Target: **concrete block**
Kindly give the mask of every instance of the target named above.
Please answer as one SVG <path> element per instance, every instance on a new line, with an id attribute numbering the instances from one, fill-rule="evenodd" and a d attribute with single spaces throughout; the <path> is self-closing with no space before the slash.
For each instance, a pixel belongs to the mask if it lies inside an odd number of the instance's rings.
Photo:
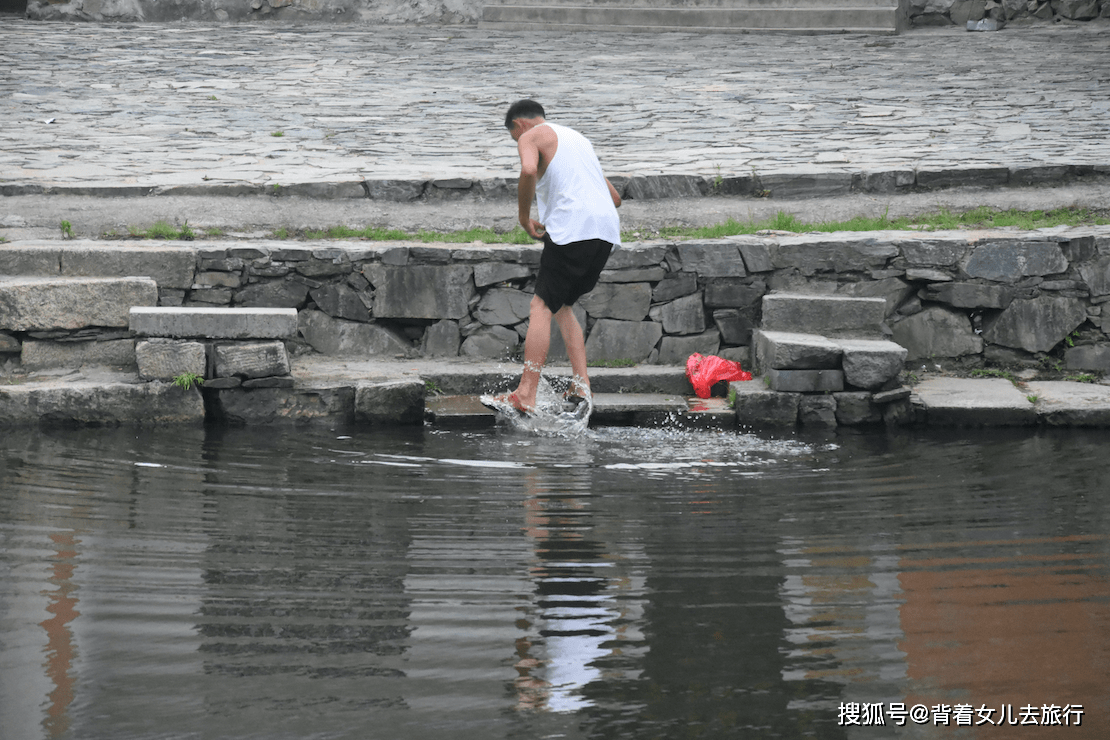
<path id="1" fill-rule="evenodd" d="M 780 293 L 773 293 L 763 297 L 763 328 L 769 331 L 798 332 L 825 335 L 832 335 L 855 331 L 878 334 L 886 312 L 886 301 L 882 298 L 876 298 Z"/>
<path id="2" fill-rule="evenodd" d="M 130 329 L 140 336 L 157 337 L 231 339 L 254 339 L 295 338 L 297 331 L 297 311 L 291 308 L 144 307 L 132 309 L 130 313 Z"/>
<path id="3" fill-rule="evenodd" d="M 138 341 L 134 352 L 140 378 L 144 380 L 171 380 L 181 374 L 193 374 L 203 378 L 206 372 L 206 348 L 201 342 L 158 339 Z"/>
<path id="4" fill-rule="evenodd" d="M 422 379 L 377 382 L 363 381 L 358 383 L 355 393 L 355 419 L 377 425 L 418 425 L 423 423 L 425 407 L 426 386 Z"/>
<path id="5" fill-rule="evenodd" d="M 752 345 L 755 349 L 753 372 L 762 373 L 771 369 L 836 369 L 840 367 L 843 350 L 840 345 L 822 336 L 788 332 L 756 330 L 752 332 Z"/>
<path id="6" fill-rule="evenodd" d="M 836 392 L 844 390 L 844 373 L 840 370 L 791 370 L 769 369 L 766 374 L 769 381 L 769 387 L 775 391 L 806 393 Z"/>
<path id="7" fill-rule="evenodd" d="M 127 327 L 130 308 L 134 306 L 153 307 L 158 301 L 157 283 L 148 278 L 44 278 L 16 277 L 12 278 L 0 278 L 0 328 L 17 331 L 67 329 L 76 329 L 88 327 Z"/>
<path id="8" fill-rule="evenodd" d="M 261 342 L 217 343 L 214 347 L 214 359 L 215 377 L 228 377 L 235 376 L 249 379 L 289 375 L 290 365 L 285 345 L 279 341 Z"/>

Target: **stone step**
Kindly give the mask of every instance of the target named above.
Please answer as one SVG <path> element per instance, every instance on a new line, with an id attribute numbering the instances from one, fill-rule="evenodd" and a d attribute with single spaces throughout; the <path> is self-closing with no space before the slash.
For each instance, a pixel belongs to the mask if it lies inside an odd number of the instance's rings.
<path id="1" fill-rule="evenodd" d="M 974 426 L 1025 426 L 1037 423 L 1037 412 L 1034 402 L 1029 398 L 1032 394 L 1020 389 L 1008 380 L 995 378 L 981 379 L 940 377 L 927 379 L 913 389 L 912 401 L 929 425 Z"/>
<path id="2" fill-rule="evenodd" d="M 831 337 L 850 335 L 878 338 L 882 332 L 882 325 L 886 315 L 886 301 L 882 298 L 855 297 L 835 295 L 819 295 L 788 293 L 771 293 L 762 298 L 762 328 L 767 331 L 805 333 Z"/>
<path id="3" fill-rule="evenodd" d="M 158 286 L 153 279 L 140 277 L 102 278 L 94 277 L 0 277 L 0 330 L 19 331 L 39 331 L 76 330 L 91 327 L 127 328 L 132 307 L 154 307 L 158 301 Z"/>
<path id="4" fill-rule="evenodd" d="M 130 328 L 136 335 L 151 337 L 229 339 L 289 339 L 295 337 L 298 329 L 297 310 L 292 308 L 212 308 L 190 307 L 142 307 L 133 309 L 130 313 Z"/>
<path id="5" fill-rule="evenodd" d="M 721 0 L 691 8 L 662 0 L 606 0 L 600 3 L 547 3 L 541 6 L 509 1 L 504 4 L 484 5 L 480 28 L 508 30 L 612 30 L 641 32 L 674 30 L 720 32 L 772 31 L 806 33 L 848 32 L 894 34 L 908 27 L 908 10 L 895 2 L 855 1 L 846 6 L 826 0 L 795 0 L 787 2 L 755 2 L 740 0 Z"/>
<path id="6" fill-rule="evenodd" d="M 162 289 L 187 289 L 192 286 L 196 262 L 196 250 L 193 246 L 170 245 L 156 241 L 143 241 L 108 244 L 86 240 L 60 242 L 54 241 L 25 241 L 5 246 L 0 252 L 0 275 L 9 276 L 64 277 L 149 277 Z"/>
<path id="7" fill-rule="evenodd" d="M 593 398 L 594 406 L 590 421 L 591 426 L 652 426 L 664 424 L 695 428 L 731 428 L 735 426 L 735 413 L 724 398 L 701 399 L 671 394 L 643 393 L 596 393 Z M 433 426 L 459 428 L 489 427 L 496 424 L 498 414 L 482 405 L 476 395 L 441 395 L 428 397 L 425 402 L 428 416 Z"/>

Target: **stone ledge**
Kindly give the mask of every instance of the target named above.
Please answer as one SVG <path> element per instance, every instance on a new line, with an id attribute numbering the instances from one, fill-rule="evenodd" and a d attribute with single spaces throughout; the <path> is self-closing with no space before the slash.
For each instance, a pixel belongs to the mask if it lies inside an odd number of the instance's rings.
<path id="1" fill-rule="evenodd" d="M 130 313 L 130 328 L 136 335 L 154 337 L 229 339 L 291 339 L 297 335 L 297 310 L 290 308 L 245 308 L 143 307 L 132 309 Z"/>

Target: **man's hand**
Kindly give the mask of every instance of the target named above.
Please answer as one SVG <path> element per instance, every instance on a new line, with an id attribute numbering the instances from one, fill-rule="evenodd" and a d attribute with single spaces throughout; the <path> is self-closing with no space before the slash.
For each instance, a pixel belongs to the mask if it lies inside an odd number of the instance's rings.
<path id="1" fill-rule="evenodd" d="M 545 234 L 545 227 L 536 220 L 529 217 L 526 219 L 522 219 L 520 223 L 527 233 L 533 238 L 538 240 L 542 240 Z"/>

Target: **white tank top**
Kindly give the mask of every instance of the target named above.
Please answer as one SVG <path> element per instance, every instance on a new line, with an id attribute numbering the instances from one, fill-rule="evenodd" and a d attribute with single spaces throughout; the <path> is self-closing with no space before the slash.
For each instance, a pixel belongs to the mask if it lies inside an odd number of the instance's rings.
<path id="1" fill-rule="evenodd" d="M 617 246 L 621 243 L 619 217 L 610 194 L 599 162 L 589 141 L 575 130 L 555 124 L 544 123 L 556 133 L 558 141 L 557 151 L 536 186 L 539 219 L 554 243 L 560 245 L 592 239 L 601 239 Z"/>

